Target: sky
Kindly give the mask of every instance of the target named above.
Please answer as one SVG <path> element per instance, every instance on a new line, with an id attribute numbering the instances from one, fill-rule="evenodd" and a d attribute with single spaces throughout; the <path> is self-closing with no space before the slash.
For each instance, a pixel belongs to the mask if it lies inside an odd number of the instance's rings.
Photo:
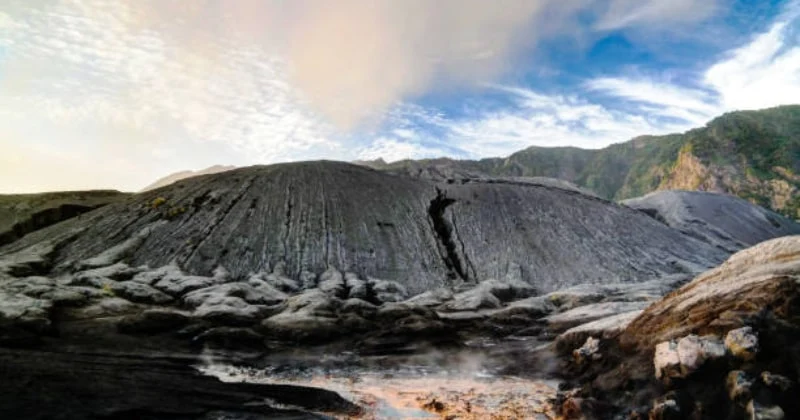
<path id="1" fill-rule="evenodd" d="M 800 102 L 800 0 L 403 0 L 148 0 L 126 1 L 80 0 L 0 0 L 0 194 L 103 188 L 136 191 L 168 173 L 220 164 L 241 166 L 313 159 L 351 160 L 447 157 L 465 159 L 504 156 L 530 146 L 568 146 L 599 148 L 645 134 L 681 132 L 702 125 L 721 113 Z"/>

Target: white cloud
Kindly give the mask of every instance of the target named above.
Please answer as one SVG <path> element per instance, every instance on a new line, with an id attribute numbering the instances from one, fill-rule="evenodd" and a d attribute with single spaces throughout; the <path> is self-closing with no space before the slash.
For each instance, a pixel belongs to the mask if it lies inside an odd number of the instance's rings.
<path id="1" fill-rule="evenodd" d="M 667 82 L 661 83 L 652 80 L 632 79 L 617 77 L 612 78 L 608 77 L 590 80 L 586 85 L 591 90 L 602 92 L 630 101 L 639 105 L 649 105 L 650 114 L 666 116 L 682 119 L 695 124 L 701 124 L 716 115 L 719 111 L 719 107 L 714 104 L 714 97 L 707 92 L 695 89 L 684 88 Z"/>
<path id="2" fill-rule="evenodd" d="M 595 24 L 595 29 L 606 30 L 622 29 L 628 27 L 646 26 L 650 28 L 673 28 L 677 24 L 691 23 L 705 20 L 716 12 L 719 6 L 719 0 L 696 1 L 692 0 L 611 0 L 607 5 L 605 12 Z"/>
<path id="3" fill-rule="evenodd" d="M 800 14 L 800 2 L 795 2 L 770 30 L 757 36 L 749 43 L 727 54 L 726 58 L 711 67 L 705 74 L 705 82 L 719 93 L 721 106 L 728 110 L 762 108 L 779 105 L 799 103 L 800 99 L 800 47 L 798 39 L 798 30 Z"/>
<path id="4" fill-rule="evenodd" d="M 483 114 L 448 124 L 449 138 L 453 145 L 465 151 L 472 157 L 503 156 L 531 145 L 544 146 L 565 146 L 569 145 L 588 148 L 600 148 L 616 142 L 623 141 L 644 133 L 655 134 L 671 132 L 685 128 L 687 124 L 664 124 L 639 114 L 611 109 L 576 96 L 545 95 L 523 88 L 500 87 L 516 97 L 517 106 Z"/>
<path id="5" fill-rule="evenodd" d="M 415 141 L 384 137 L 379 137 L 367 146 L 360 149 L 357 153 L 357 160 L 373 160 L 381 158 L 388 162 L 392 162 L 405 159 L 416 159 L 442 156 L 446 154 L 444 150 L 427 147 Z"/>

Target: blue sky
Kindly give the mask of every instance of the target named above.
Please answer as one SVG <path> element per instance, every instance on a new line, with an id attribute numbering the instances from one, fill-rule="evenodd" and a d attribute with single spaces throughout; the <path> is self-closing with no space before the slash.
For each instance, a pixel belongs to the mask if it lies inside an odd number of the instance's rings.
<path id="1" fill-rule="evenodd" d="M 796 103 L 800 97 L 800 0 L 731 1 L 719 0 L 446 0 L 436 1 L 343 0 L 338 2 L 257 0 L 143 0 L 135 2 L 92 0 L 7 0 L 0 4 L 0 177 L 0 193 L 93 188 L 135 190 L 168 173 L 220 164 L 240 166 L 309 159 L 397 159 L 433 157 L 477 158 L 507 155 L 528 146 L 571 146 L 599 148 L 640 135 L 686 131 L 724 112 Z"/>

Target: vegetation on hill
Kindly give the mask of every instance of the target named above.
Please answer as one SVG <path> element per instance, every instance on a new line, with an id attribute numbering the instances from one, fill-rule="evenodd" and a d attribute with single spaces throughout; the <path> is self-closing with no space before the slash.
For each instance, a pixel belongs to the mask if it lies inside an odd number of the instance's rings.
<path id="1" fill-rule="evenodd" d="M 660 136 L 643 136 L 598 150 L 589 150 L 572 147 L 547 148 L 531 147 L 504 158 L 492 158 L 475 161 L 443 159 L 413 161 L 408 160 L 391 163 L 367 162 L 374 168 L 429 178 L 444 178 L 470 176 L 543 176 L 563 179 L 592 190 L 602 197 L 619 200 L 640 196 L 652 191 L 670 189 L 699 190 L 732 194 L 796 219 L 800 219 L 800 138 L 800 104 L 755 111 L 742 111 L 725 114 L 711 121 L 704 127 L 691 130 L 685 133 Z"/>

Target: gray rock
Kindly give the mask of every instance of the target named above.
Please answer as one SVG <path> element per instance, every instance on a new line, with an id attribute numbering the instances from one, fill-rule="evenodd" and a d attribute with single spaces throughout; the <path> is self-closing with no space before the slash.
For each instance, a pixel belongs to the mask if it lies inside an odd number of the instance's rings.
<path id="1" fill-rule="evenodd" d="M 754 359 L 758 353 L 759 347 L 758 337 L 757 336 L 751 327 L 748 326 L 729 331 L 725 338 L 725 346 L 727 349 L 733 356 L 741 359 L 747 361 Z"/>
<path id="2" fill-rule="evenodd" d="M 265 306 L 248 304 L 244 299 L 238 297 L 215 295 L 205 300 L 194 312 L 192 316 L 216 323 L 227 325 L 247 325 L 255 323 L 261 319 L 266 310 Z"/>
<path id="3" fill-rule="evenodd" d="M 600 352 L 600 340 L 592 337 L 588 337 L 583 345 L 573 351 L 573 359 L 577 365 L 582 365 L 592 361 L 601 359 L 602 355 Z"/>
<path id="4" fill-rule="evenodd" d="M 137 274 L 143 271 L 145 268 L 138 268 L 130 267 L 126 264 L 122 263 L 117 263 L 112 265 L 86 270 L 76 273 L 74 277 L 79 278 L 85 277 L 88 278 L 105 278 L 117 281 L 123 281 L 132 279 Z"/>
<path id="5" fill-rule="evenodd" d="M 361 316 L 370 316 L 375 314 L 378 310 L 378 306 L 358 298 L 350 298 L 343 302 L 341 309 L 342 312 L 347 313 L 355 313 Z"/>
<path id="6" fill-rule="evenodd" d="M 656 346 L 654 360 L 656 378 L 666 381 L 676 378 L 685 378 L 697 370 L 708 361 L 725 357 L 725 350 L 722 342 L 717 336 L 704 336 L 690 335 L 680 339 L 660 343 Z"/>
<path id="7" fill-rule="evenodd" d="M 133 281 L 125 281 L 123 282 L 114 282 L 110 287 L 112 292 L 116 295 L 126 299 L 132 302 L 151 304 L 164 304 L 173 301 L 173 297 L 170 296 L 152 287 L 142 283 Z"/>
<path id="8" fill-rule="evenodd" d="M 272 273 L 264 276 L 264 281 L 268 284 L 274 288 L 286 293 L 294 293 L 300 290 L 301 288 L 297 281 L 283 275 L 279 274 Z"/>
<path id="9" fill-rule="evenodd" d="M 475 311 L 481 309 L 496 309 L 502 306 L 501 301 L 491 292 L 489 288 L 484 288 L 479 286 L 467 291 L 454 295 L 453 300 L 442 305 L 440 309 L 444 311 Z"/>
<path id="10" fill-rule="evenodd" d="M 189 322 L 190 318 L 187 314 L 181 311 L 170 309 L 162 309 L 149 309 L 137 314 L 124 317 L 117 325 L 118 331 L 129 334 L 154 334 L 177 330 L 185 325 Z"/>
<path id="11" fill-rule="evenodd" d="M 347 272 L 344 276 L 345 285 L 348 290 L 348 297 L 352 298 L 361 299 L 369 299 L 369 289 L 367 281 L 360 279 L 355 273 Z"/>
<path id="12" fill-rule="evenodd" d="M 451 300 L 455 296 L 452 290 L 448 288 L 437 288 L 412 297 L 405 302 L 411 305 L 431 307 L 438 306 L 447 301 Z"/>
<path id="13" fill-rule="evenodd" d="M 208 287 L 217 283 L 215 279 L 211 277 L 191 276 L 174 273 L 170 273 L 163 277 L 154 284 L 154 287 L 167 293 L 173 296 L 181 296 L 192 291 Z"/>
<path id="14" fill-rule="evenodd" d="M 55 281 L 46 277 L 34 276 L 18 279 L 14 279 L 6 282 L 0 285 L 0 289 L 12 294 L 21 294 L 36 298 L 37 298 L 53 290 L 55 286 Z"/>
<path id="15" fill-rule="evenodd" d="M 175 262 L 186 274 L 211 277 L 217 267 L 226 267 L 232 279 L 242 279 L 269 266 L 294 279 L 305 271 L 319 273 L 330 267 L 401 283 L 411 295 L 463 282 L 474 283 L 489 278 L 523 280 L 544 294 L 580 283 L 631 283 L 683 271 L 688 267 L 710 267 L 726 257 L 727 253 L 698 240 L 693 240 L 638 211 L 579 192 L 548 184 L 489 179 L 449 184 L 396 176 L 349 164 L 330 162 L 304 162 L 246 168 L 187 180 L 152 193 L 144 193 L 61 224 L 42 229 L 0 248 L 0 259 L 69 234 L 73 236 L 56 252 L 44 253 L 43 264 L 50 266 L 100 268 L 122 261 L 132 266 L 146 264 L 158 268 Z M 158 196 L 168 197 L 169 203 L 190 209 L 177 220 L 164 220 L 149 204 Z"/>
<path id="16" fill-rule="evenodd" d="M 406 300 L 408 293 L 405 287 L 401 284 L 394 281 L 369 278 L 368 281 L 369 286 L 375 295 L 377 300 L 381 302 L 400 302 Z"/>
<path id="17" fill-rule="evenodd" d="M 749 419 L 758 420 L 782 420 L 785 418 L 785 414 L 783 410 L 780 406 L 765 406 L 751 400 L 746 407 L 746 412 Z"/>
<path id="18" fill-rule="evenodd" d="M 101 296 L 103 293 L 98 293 L 96 289 L 83 288 L 79 287 L 59 287 L 42 294 L 41 298 L 52 301 L 56 306 L 73 306 L 75 307 L 82 306 L 88 303 L 91 298 Z"/>
<path id="19" fill-rule="evenodd" d="M 502 280 L 494 279 L 487 280 L 480 283 L 481 287 L 487 290 L 503 302 L 526 298 L 536 295 L 536 290 L 533 286 L 522 280 L 514 277 L 508 277 Z"/>
<path id="20" fill-rule="evenodd" d="M 640 198 L 622 201 L 626 205 L 644 212 L 662 222 L 692 237 L 697 238 L 715 246 L 734 252 L 767 240 L 783 236 L 800 234 L 800 224 L 735 196 L 695 191 L 657 191 Z"/>
<path id="21" fill-rule="evenodd" d="M 648 306 L 649 302 L 604 302 L 591 304 L 574 308 L 567 311 L 547 316 L 543 319 L 547 324 L 550 330 L 556 332 L 562 332 L 579 325 L 584 324 L 619 314 L 642 310 Z"/>
<path id="22" fill-rule="evenodd" d="M 116 297 L 108 297 L 97 302 L 85 307 L 76 310 L 71 313 L 71 318 L 76 319 L 90 319 L 126 315 L 137 311 L 139 306 L 127 300 Z"/>
<path id="23" fill-rule="evenodd" d="M 318 288 L 324 292 L 332 296 L 341 298 L 347 296 L 347 290 L 342 273 L 332 267 L 330 267 L 320 275 L 319 280 Z"/>
<path id="24" fill-rule="evenodd" d="M 285 301 L 287 297 L 284 293 L 277 290 L 266 284 L 259 287 L 255 287 L 248 283 L 235 282 L 203 288 L 194 291 L 187 294 L 183 297 L 183 302 L 190 307 L 199 307 L 209 300 L 221 297 L 237 297 L 242 299 L 249 304 L 264 305 L 274 305 L 279 304 Z"/>
<path id="25" fill-rule="evenodd" d="M 307 270 L 303 270 L 300 274 L 299 280 L 301 284 L 300 285 L 303 290 L 313 288 L 317 286 L 317 275 L 312 272 Z"/>
<path id="26" fill-rule="evenodd" d="M 291 297 L 287 300 L 283 311 L 262 321 L 261 327 L 269 334 L 278 336 L 282 338 L 300 341 L 308 341 L 325 340 L 337 335 L 341 332 L 337 326 L 338 312 L 342 305 L 340 300 L 319 289 L 311 289 L 299 295 Z"/>
<path id="27" fill-rule="evenodd" d="M 591 337 L 600 337 L 606 339 L 611 339 L 616 337 L 638 316 L 642 313 L 641 309 L 636 311 L 625 312 L 607 317 L 571 328 L 558 336 L 555 343 L 558 351 L 562 353 L 574 348 L 575 346 Z"/>
<path id="28" fill-rule="evenodd" d="M 0 292 L 0 329 L 8 327 L 28 329 L 37 332 L 44 332 L 51 326 L 50 313 L 52 306 L 52 302 L 40 299 L 36 299 L 20 294 L 11 294 L 4 292 Z"/>

